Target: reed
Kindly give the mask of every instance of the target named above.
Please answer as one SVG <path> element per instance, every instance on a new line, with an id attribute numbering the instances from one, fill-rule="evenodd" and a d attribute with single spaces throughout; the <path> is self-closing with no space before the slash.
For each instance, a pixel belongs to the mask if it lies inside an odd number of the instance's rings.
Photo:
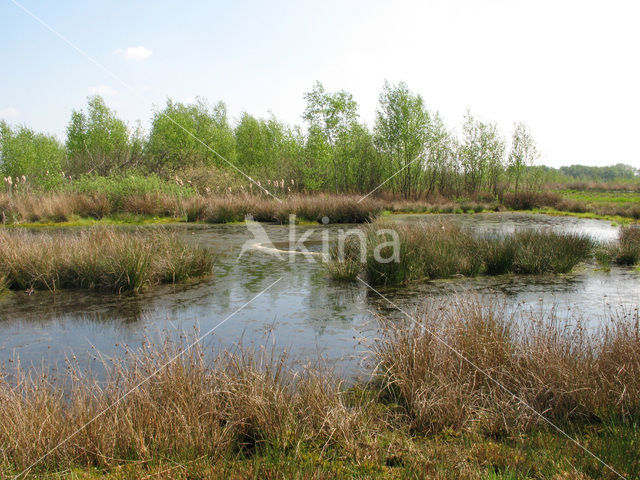
<path id="1" fill-rule="evenodd" d="M 37 233 L 0 231 L 0 277 L 4 277 L 7 287 L 13 289 L 45 289 L 53 291 L 60 289 L 85 289 L 115 292 L 137 292 L 148 286 L 165 282 L 177 282 L 209 274 L 212 268 L 212 254 L 205 249 L 187 245 L 170 232 L 120 231 L 114 228 L 94 228 L 80 233 Z"/>

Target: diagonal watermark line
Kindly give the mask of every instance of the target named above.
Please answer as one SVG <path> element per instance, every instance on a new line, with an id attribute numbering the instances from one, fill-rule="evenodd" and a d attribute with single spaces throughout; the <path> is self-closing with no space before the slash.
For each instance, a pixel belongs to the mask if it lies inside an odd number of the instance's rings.
<path id="1" fill-rule="evenodd" d="M 82 49 L 20 3 L 15 0 L 9 0 L 15 5 L 68 45 L 118 82 L 134 95 L 140 99 L 149 100 L 126 82 Z M 161 111 L 157 112 L 164 117 L 214 154 L 246 178 L 264 192 L 282 204 L 282 200 L 276 196 L 231 162 L 213 148 L 203 141 L 189 130 L 181 125 L 168 115 Z"/>
<path id="2" fill-rule="evenodd" d="M 413 317 L 372 286 L 357 276 L 359 281 L 408 318 L 412 323 L 425 329 L 425 331 L 462 360 L 470 365 L 518 401 L 525 407 L 540 418 L 558 432 L 568 439 L 593 458 L 620 478 L 626 480 L 626 478 L 611 466 L 555 424 L 503 384 L 491 376 L 488 372 L 477 365 L 463 354 L 450 345 L 441 337 L 436 333 L 421 324 Z"/>
<path id="3" fill-rule="evenodd" d="M 35 466 L 73 438 L 102 416 L 120 403 L 129 395 L 143 385 L 173 362 L 181 357 L 226 322 L 274 286 L 285 277 L 280 277 L 260 292 L 238 308 L 217 324 L 163 364 L 134 386 L 128 390 L 116 400 L 97 414 L 90 420 L 52 448 L 45 453 L 25 469 L 13 478 L 16 480 L 26 474 Z"/>
<path id="4" fill-rule="evenodd" d="M 401 168 L 393 174 L 368 193 L 359 199 L 357 203 L 361 202 L 379 189 L 389 181 L 418 160 L 422 158 L 422 154 L 420 154 L 410 162 Z"/>

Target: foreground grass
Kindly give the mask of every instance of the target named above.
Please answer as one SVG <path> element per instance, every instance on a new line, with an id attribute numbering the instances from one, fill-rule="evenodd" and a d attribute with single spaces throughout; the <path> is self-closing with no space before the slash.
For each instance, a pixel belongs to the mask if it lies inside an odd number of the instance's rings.
<path id="1" fill-rule="evenodd" d="M 142 349 L 126 351 L 104 363 L 107 381 L 102 383 L 70 361 L 62 378 L 53 379 L 47 370 L 13 369 L 0 376 L 0 476 L 16 475 L 58 445 L 26 475 L 47 478 L 140 478 L 147 475 L 162 478 L 364 478 L 617 478 L 614 474 L 523 406 L 534 407 L 627 478 L 640 475 L 637 447 L 640 436 L 640 347 L 637 312 L 612 315 L 597 334 L 589 334 L 580 318 L 564 323 L 551 316 L 513 314 L 500 305 L 471 296 L 435 306 L 420 313 L 416 325 L 382 321 L 377 341 L 372 345 L 370 381 L 349 387 L 324 367 L 293 365 L 286 357 L 263 350 L 236 350 L 219 353 L 213 360 L 197 347 L 176 358 L 183 345 L 169 340 L 159 345 L 148 341 Z M 435 334 L 481 370 L 472 367 L 435 338 Z M 518 396 L 518 401 L 479 371 L 485 372 Z"/>
<path id="2" fill-rule="evenodd" d="M 43 289 L 54 291 L 60 289 L 85 289 L 115 292 L 137 292 L 146 287 L 160 283 L 174 283 L 209 274 L 212 268 L 212 256 L 207 250 L 185 244 L 175 234 L 164 231 L 160 232 L 122 231 L 112 228 L 102 227 L 76 233 L 31 233 L 24 231 L 0 231 L 0 279 L 5 288 L 26 290 Z"/>

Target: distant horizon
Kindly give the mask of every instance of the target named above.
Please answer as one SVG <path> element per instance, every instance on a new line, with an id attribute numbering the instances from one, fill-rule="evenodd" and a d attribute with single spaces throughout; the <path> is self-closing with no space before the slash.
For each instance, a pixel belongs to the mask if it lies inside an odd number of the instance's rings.
<path id="1" fill-rule="evenodd" d="M 237 5 L 195 1 L 177 8 L 171 2 L 114 2 L 107 5 L 93 1 L 73 5 L 11 0 L 0 3 L 0 37 L 5 47 L 0 53 L 0 62 L 9 74 L 0 78 L 0 119 L 50 134 L 63 141 L 72 110 L 84 108 L 88 96 L 99 93 L 129 126 L 139 120 L 147 132 L 154 105 L 162 108 L 167 98 L 186 103 L 200 95 L 212 104 L 222 100 L 227 106 L 232 124 L 245 112 L 264 119 L 271 113 L 288 125 L 303 125 L 304 95 L 318 79 L 331 91 L 346 89 L 359 104 L 360 121 L 373 128 L 378 97 L 385 78 L 393 83 L 405 81 L 411 90 L 422 95 L 430 112 L 440 112 L 448 127 L 459 133 L 464 112 L 468 107 L 477 118 L 496 123 L 507 141 L 515 121 L 528 124 L 542 154 L 538 164 L 556 168 L 573 165 L 606 166 L 621 163 L 640 168 L 640 155 L 633 142 L 640 125 L 636 112 L 640 110 L 640 69 L 633 60 L 640 36 L 633 23 L 640 10 L 634 2 L 618 0 L 604 7 L 595 2 L 547 2 L 490 0 L 423 3 L 407 0 L 389 5 L 381 1 L 327 2 L 320 7 L 287 1 L 264 4 L 252 1 Z M 47 28 L 51 28 L 104 67 L 104 71 Z M 132 88 L 132 93 L 110 73 Z"/>

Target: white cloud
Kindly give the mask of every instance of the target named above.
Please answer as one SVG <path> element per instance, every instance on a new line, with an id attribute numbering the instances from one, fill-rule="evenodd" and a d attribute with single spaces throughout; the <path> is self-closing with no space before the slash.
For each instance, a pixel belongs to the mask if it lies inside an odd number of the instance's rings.
<path id="1" fill-rule="evenodd" d="M 130 60 L 141 61 L 146 59 L 152 55 L 152 51 L 144 46 L 138 46 L 136 47 L 128 47 L 124 49 L 116 49 L 115 53 L 122 56 L 126 59 Z"/>
<path id="2" fill-rule="evenodd" d="M 6 118 L 4 119 L 14 118 L 18 116 L 19 114 L 18 110 L 14 107 L 6 107 L 8 108 L 0 109 L 0 118 Z"/>
<path id="3" fill-rule="evenodd" d="M 97 86 L 89 87 L 89 93 L 93 95 L 110 96 L 116 95 L 117 91 L 111 87 L 107 85 L 102 84 Z"/>

